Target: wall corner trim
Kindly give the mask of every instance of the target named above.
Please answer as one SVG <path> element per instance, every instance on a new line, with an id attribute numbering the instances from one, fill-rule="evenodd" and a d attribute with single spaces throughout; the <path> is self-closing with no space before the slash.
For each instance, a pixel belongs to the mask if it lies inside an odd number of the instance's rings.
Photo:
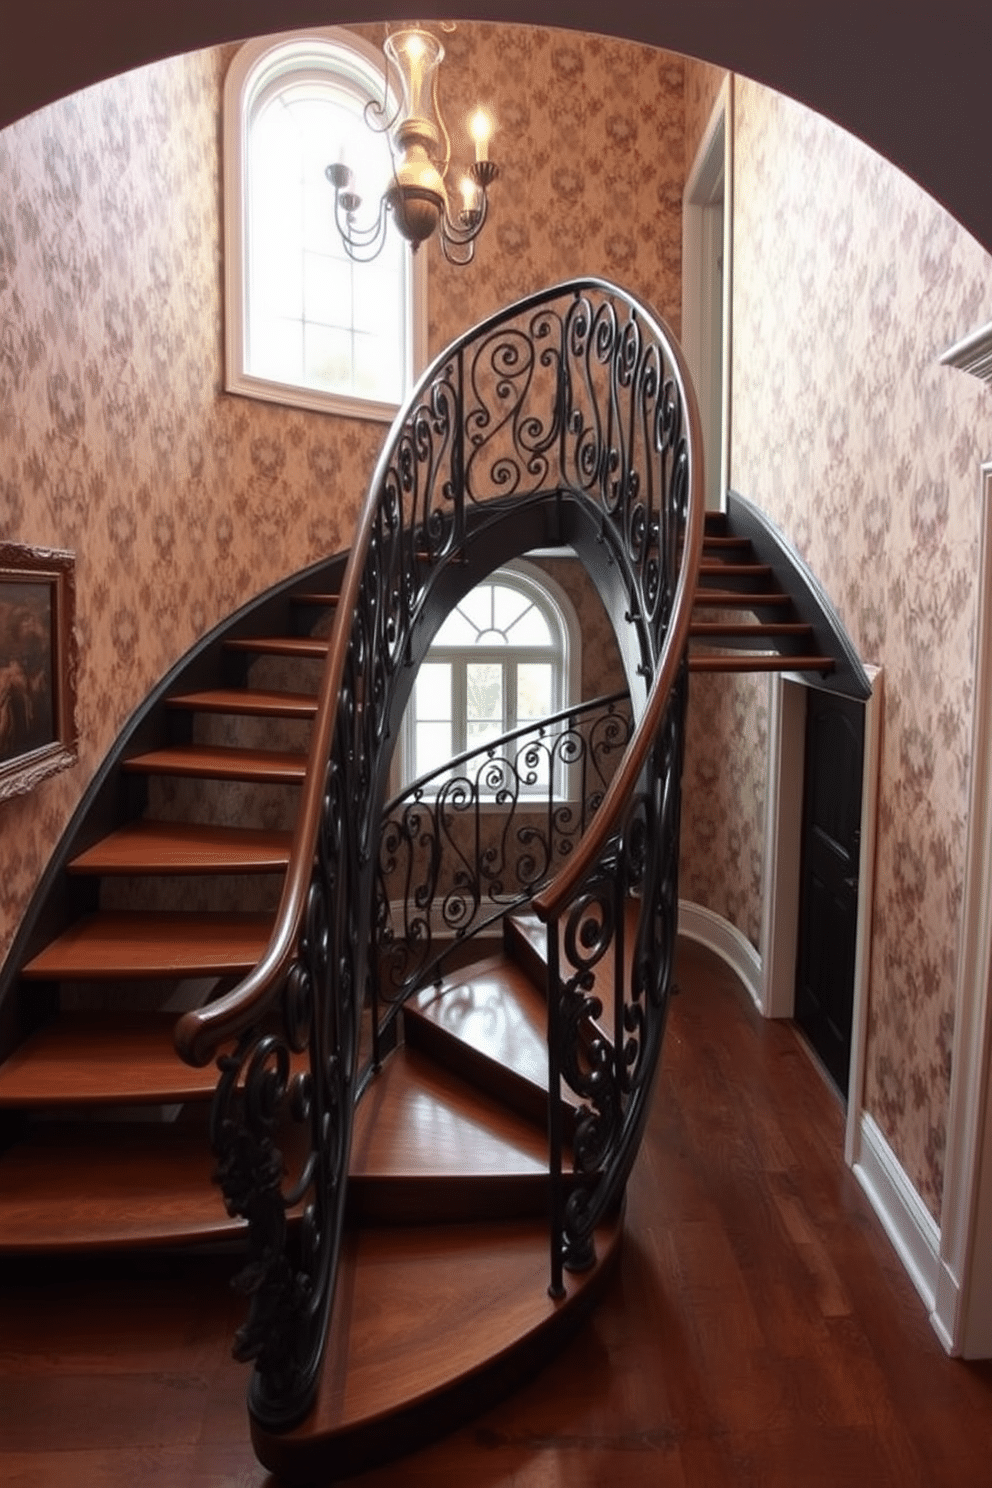
<path id="1" fill-rule="evenodd" d="M 878 1125 L 869 1114 L 863 1112 L 859 1125 L 857 1147 L 852 1165 L 854 1173 L 929 1313 L 932 1324 L 943 1346 L 950 1352 L 948 1335 L 936 1310 L 942 1269 L 940 1259 L 940 1229 L 901 1166 Z"/>
<path id="2" fill-rule="evenodd" d="M 951 366 L 972 374 L 987 384 L 992 385 L 992 321 L 964 337 L 943 353 L 939 360 L 944 365 Z"/>
<path id="3" fill-rule="evenodd" d="M 690 901 L 679 899 L 678 933 L 704 945 L 724 960 L 739 977 L 758 1009 L 762 1012 L 762 965 L 760 955 L 742 932 L 722 916 Z"/>

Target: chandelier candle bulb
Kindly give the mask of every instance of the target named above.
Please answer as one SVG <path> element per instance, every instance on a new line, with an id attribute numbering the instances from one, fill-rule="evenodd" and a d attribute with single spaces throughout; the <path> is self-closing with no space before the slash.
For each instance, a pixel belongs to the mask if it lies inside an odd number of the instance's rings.
<path id="1" fill-rule="evenodd" d="M 487 162 L 489 158 L 489 144 L 493 131 L 493 122 L 487 111 L 480 107 L 471 116 L 469 122 L 469 132 L 475 144 L 476 162 Z"/>

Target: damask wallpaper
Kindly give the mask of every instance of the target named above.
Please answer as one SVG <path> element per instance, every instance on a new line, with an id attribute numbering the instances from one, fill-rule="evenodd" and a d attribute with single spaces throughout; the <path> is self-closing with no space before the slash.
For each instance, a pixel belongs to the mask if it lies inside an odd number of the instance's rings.
<path id="1" fill-rule="evenodd" d="M 220 103 L 228 47 L 178 58 L 118 78 L 40 111 L 0 133 L 0 532 L 10 540 L 73 550 L 77 556 L 80 758 L 77 767 L 0 807 L 0 956 L 6 951 L 40 874 L 80 796 L 125 720 L 170 665 L 222 616 L 285 574 L 346 545 L 386 426 L 302 413 L 223 392 Z M 493 194 L 493 220 L 468 273 L 431 260 L 429 299 L 432 350 L 517 295 L 581 272 L 618 278 L 678 323 L 682 162 L 682 59 L 634 44 L 534 28 L 460 24 L 445 40 L 444 105 L 454 121 L 480 100 L 491 102 L 500 126 L 492 150 L 503 168 Z"/>
<path id="2" fill-rule="evenodd" d="M 741 931 L 757 950 L 760 946 L 763 884 L 768 712 L 768 682 L 762 674 L 727 675 L 695 674 L 690 679 L 684 772 L 680 853 L 680 897 L 719 914 Z"/>
<path id="3" fill-rule="evenodd" d="M 884 666 L 885 689 L 865 1102 L 933 1214 L 940 1211 L 964 860 L 972 717 L 980 463 L 992 453 L 992 400 L 979 382 L 937 364 L 942 350 L 992 316 L 992 259 L 918 187 L 866 147 L 813 113 L 746 80 L 736 80 L 732 484 L 765 509 L 798 547 L 828 591 L 864 660 Z M 764 760 L 750 741 L 766 727 L 763 695 L 726 737 L 747 800 L 763 787 Z M 716 855 L 715 880 L 729 865 L 725 851 Z M 751 905 L 737 923 L 750 934 Z"/>
<path id="4" fill-rule="evenodd" d="M 715 103 L 727 74 L 726 70 L 695 58 L 686 58 L 684 76 L 684 101 L 685 117 L 684 140 L 684 162 L 686 178 L 688 177 L 711 115 Z"/>

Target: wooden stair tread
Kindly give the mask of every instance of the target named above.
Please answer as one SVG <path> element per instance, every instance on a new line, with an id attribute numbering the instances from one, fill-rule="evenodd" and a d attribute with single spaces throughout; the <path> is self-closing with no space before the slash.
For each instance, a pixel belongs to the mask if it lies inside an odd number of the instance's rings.
<path id="1" fill-rule="evenodd" d="M 729 637 L 752 638 L 759 639 L 764 636 L 787 637 L 813 637 L 813 626 L 802 621 L 758 621 L 752 622 L 731 620 L 725 621 L 696 621 L 691 622 L 689 632 L 690 638 Z"/>
<path id="2" fill-rule="evenodd" d="M 543 1134 L 547 1129 L 547 1015 L 545 999 L 525 970 L 511 957 L 501 954 L 483 961 L 438 988 L 427 988 L 409 1000 L 403 1009 L 406 1042 L 511 1108 Z M 569 1127 L 573 1119 L 575 1100 L 563 1087 L 562 1098 Z"/>
<path id="3" fill-rule="evenodd" d="M 547 1137 L 539 1128 L 409 1047 L 400 1047 L 390 1055 L 366 1092 L 356 1112 L 352 1141 L 348 1201 L 353 1219 L 412 1224 L 546 1215 L 548 1202 Z"/>
<path id="4" fill-rule="evenodd" d="M 336 607 L 341 597 L 338 593 L 322 592 L 307 592 L 293 594 L 291 598 L 292 603 L 305 606 L 313 606 Z"/>
<path id="5" fill-rule="evenodd" d="M 317 699 L 314 695 L 300 693 L 231 688 L 174 694 L 166 700 L 169 708 L 212 713 L 230 713 L 254 716 L 266 716 L 312 720 L 317 713 Z"/>
<path id="6" fill-rule="evenodd" d="M 323 1373 L 313 1411 L 300 1425 L 275 1435 L 252 1423 L 254 1449 L 265 1467 L 290 1483 L 337 1478 L 407 1450 L 432 1431 L 447 1430 L 515 1385 L 568 1337 L 601 1293 L 619 1257 L 622 1223 L 619 1218 L 596 1232 L 597 1265 L 580 1275 L 565 1275 L 566 1299 L 557 1303 L 548 1298 L 549 1248 L 547 1222 L 513 1221 L 498 1226 L 465 1224 L 407 1229 L 372 1228 L 346 1237 Z"/>
<path id="7" fill-rule="evenodd" d="M 746 651 L 737 650 L 720 653 L 689 652 L 689 672 L 730 672 L 815 671 L 826 673 L 833 670 L 835 664 L 833 658 L 816 655 L 805 656 L 774 653 L 750 653 Z"/>
<path id="8" fill-rule="evenodd" d="M 357 1108 L 352 1140 L 351 1178 L 381 1174 L 431 1177 L 519 1172 L 547 1174 L 547 1142 L 544 1134 L 456 1076 L 437 1066 L 410 1047 L 400 1047 L 387 1059 Z"/>
<path id="9" fill-rule="evenodd" d="M 68 871 L 79 874 L 124 874 L 239 873 L 284 871 L 289 861 L 292 834 L 287 831 L 237 828 L 190 823 L 143 820 L 127 824 L 100 840 L 70 863 Z"/>
<path id="10" fill-rule="evenodd" d="M 163 774 L 191 777 L 206 776 L 218 779 L 297 784 L 305 777 L 307 759 L 305 755 L 292 752 L 243 749 L 204 745 L 184 745 L 168 747 L 133 756 L 124 762 L 124 769 L 131 772 Z"/>
<path id="11" fill-rule="evenodd" d="M 165 1012 L 63 1012 L 51 1023 L 37 1030 L 0 1065 L 0 1107 L 30 1107 L 119 1103 L 172 1103 L 212 1097 L 218 1078 L 215 1066 L 196 1069 L 181 1061 L 172 1042 L 177 1014 Z"/>
<path id="12" fill-rule="evenodd" d="M 730 590 L 703 588 L 697 588 L 693 597 L 693 605 L 726 608 L 760 609 L 769 607 L 792 606 L 792 600 L 790 594 L 780 591 L 761 592 L 742 590 Z"/>
<path id="13" fill-rule="evenodd" d="M 737 562 L 725 560 L 708 561 L 705 557 L 699 565 L 698 574 L 700 578 L 719 577 L 719 578 L 730 577 L 753 578 L 765 581 L 773 576 L 772 565 L 756 562 Z"/>
<path id="14" fill-rule="evenodd" d="M 514 955 L 527 968 L 528 976 L 547 990 L 547 927 L 535 914 L 525 911 L 506 916 L 506 935 Z M 601 1013 L 587 1029 L 587 1034 L 613 1040 L 614 1001 L 613 955 L 603 958 L 596 966 L 596 982 L 593 995 L 603 1003 Z M 627 930 L 624 947 L 627 981 L 629 985 L 638 910 L 634 900 L 627 904 Z M 560 969 L 567 974 L 568 968 L 564 949 L 565 927 L 562 922 L 559 937 L 561 964 Z"/>
<path id="15" fill-rule="evenodd" d="M 469 975 L 460 974 L 463 979 L 447 982 L 440 988 L 429 987 L 414 995 L 405 1006 L 406 1022 L 423 1020 L 545 1090 L 547 1083 L 547 1015 L 545 999 L 524 971 L 507 956 L 495 956 L 471 968 Z"/>
<path id="16" fill-rule="evenodd" d="M 329 642 L 326 638 L 306 636 L 232 637 L 223 643 L 230 650 L 269 655 L 290 656 L 321 659 L 327 654 Z"/>
<path id="17" fill-rule="evenodd" d="M 227 1216 L 220 1193 L 211 1180 L 214 1163 L 204 1126 L 157 1122 L 114 1124 L 99 1121 L 70 1126 L 50 1122 L 37 1127 L 25 1142 L 0 1154 L 0 1253 L 71 1251 L 193 1243 L 237 1236 L 244 1230 L 244 1222 Z"/>
<path id="18" fill-rule="evenodd" d="M 273 922 L 271 915 L 103 912 L 79 919 L 47 946 L 25 966 L 22 973 L 26 978 L 52 980 L 101 978 L 186 977 L 246 974 L 266 950 Z"/>

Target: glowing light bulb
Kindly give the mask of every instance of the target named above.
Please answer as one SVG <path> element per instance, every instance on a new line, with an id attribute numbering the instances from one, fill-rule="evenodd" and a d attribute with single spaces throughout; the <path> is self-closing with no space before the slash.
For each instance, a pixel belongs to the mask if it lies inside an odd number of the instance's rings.
<path id="1" fill-rule="evenodd" d="M 476 158 L 477 162 L 487 161 L 489 144 L 494 128 L 493 120 L 488 112 L 480 106 L 471 116 L 468 125 L 470 134 L 475 144 Z"/>

